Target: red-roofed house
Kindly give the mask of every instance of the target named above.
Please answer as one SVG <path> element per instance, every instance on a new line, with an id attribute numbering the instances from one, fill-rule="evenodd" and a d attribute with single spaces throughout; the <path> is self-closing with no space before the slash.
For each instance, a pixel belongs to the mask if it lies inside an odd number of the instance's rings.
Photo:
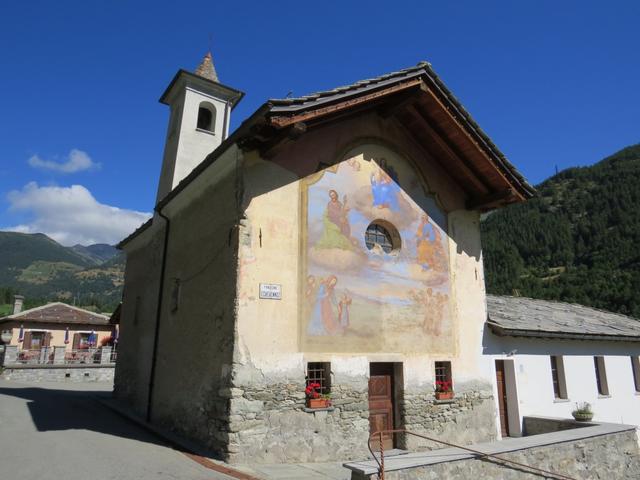
<path id="1" fill-rule="evenodd" d="M 54 302 L 38 307 L 22 311 L 22 297 L 16 295 L 16 301 L 14 305 L 14 313 L 0 319 L 0 328 L 3 340 L 8 347 L 17 347 L 15 360 L 19 362 L 40 363 L 53 363 L 54 347 L 65 347 L 65 363 L 71 363 L 82 358 L 88 363 L 87 355 L 78 355 L 83 351 L 94 351 L 99 347 L 106 344 L 111 344 L 116 327 L 110 320 L 109 316 L 89 311 L 84 309 L 59 302 Z"/>

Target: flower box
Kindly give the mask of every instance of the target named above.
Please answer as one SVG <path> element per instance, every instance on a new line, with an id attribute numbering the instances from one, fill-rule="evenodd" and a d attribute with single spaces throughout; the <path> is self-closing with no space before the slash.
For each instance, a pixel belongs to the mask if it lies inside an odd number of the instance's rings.
<path id="1" fill-rule="evenodd" d="M 435 392 L 435 398 L 438 400 L 446 400 L 453 399 L 454 397 L 454 393 L 453 391 L 449 391 L 447 392 Z"/>
<path id="2" fill-rule="evenodd" d="M 584 421 L 588 422 L 592 420 L 593 418 L 593 413 L 589 413 L 573 412 L 572 414 L 575 420 L 578 421 Z"/>
<path id="3" fill-rule="evenodd" d="M 576 421 L 591 421 L 593 418 L 593 412 L 591 406 L 588 402 L 580 402 L 576 404 L 576 409 L 572 411 L 572 415 Z"/>
<path id="4" fill-rule="evenodd" d="M 327 408 L 331 406 L 331 402 L 330 399 L 324 398 L 308 398 L 307 401 L 307 407 L 312 409 L 317 408 Z"/>

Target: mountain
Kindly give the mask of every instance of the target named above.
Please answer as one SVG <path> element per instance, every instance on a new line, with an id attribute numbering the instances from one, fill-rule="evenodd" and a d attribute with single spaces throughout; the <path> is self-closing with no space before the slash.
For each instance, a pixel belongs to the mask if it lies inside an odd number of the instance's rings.
<path id="1" fill-rule="evenodd" d="M 631 315 L 640 318 L 640 176 L 640 143 L 624 149 L 592 166 L 567 169 L 537 185 L 537 195 L 529 201 L 494 212 L 483 220 L 481 225 L 487 288 L 491 294 L 518 294 L 529 297 L 573 302 Z"/>
<path id="2" fill-rule="evenodd" d="M 11 232 L 0 232 L 0 303 L 11 303 L 13 294 L 18 293 L 24 295 L 27 308 L 57 300 L 84 306 L 92 306 L 104 311 L 112 311 L 121 299 L 124 276 L 124 255 L 113 246 L 102 244 L 83 246 L 64 247 L 43 234 L 27 234 Z"/>
<path id="3" fill-rule="evenodd" d="M 85 246 L 78 244 L 70 248 L 76 253 L 86 258 L 90 261 L 96 264 L 99 264 L 109 260 L 120 253 L 115 247 L 107 244 L 96 244 Z"/>

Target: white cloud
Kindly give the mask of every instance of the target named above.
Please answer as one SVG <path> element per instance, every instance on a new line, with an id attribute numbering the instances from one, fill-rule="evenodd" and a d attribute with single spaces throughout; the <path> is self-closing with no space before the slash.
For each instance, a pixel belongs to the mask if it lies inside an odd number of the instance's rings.
<path id="1" fill-rule="evenodd" d="M 29 165 L 35 168 L 54 171 L 61 173 L 74 173 L 87 170 L 94 170 L 99 169 L 101 165 L 93 161 L 86 152 L 76 149 L 72 149 L 64 162 L 58 162 L 51 160 L 43 160 L 37 155 L 32 156 L 28 161 Z"/>
<path id="2" fill-rule="evenodd" d="M 40 186 L 35 182 L 30 182 L 20 190 L 11 191 L 8 195 L 10 206 L 9 210 L 15 212 L 23 212 L 32 217 L 32 221 L 9 227 L 2 228 L 2 230 L 26 233 L 43 233 L 64 245 L 103 243 L 114 244 L 126 237 L 150 217 L 150 213 L 123 209 L 99 203 L 83 185 L 73 185 L 69 187 Z"/>

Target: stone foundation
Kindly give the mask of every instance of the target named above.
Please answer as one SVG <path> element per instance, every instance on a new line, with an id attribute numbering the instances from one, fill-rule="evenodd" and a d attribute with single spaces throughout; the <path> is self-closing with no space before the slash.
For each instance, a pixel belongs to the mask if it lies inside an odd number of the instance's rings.
<path id="1" fill-rule="evenodd" d="M 50 381 L 53 382 L 113 382 L 114 376 L 115 365 L 104 365 L 96 364 L 94 365 L 23 365 L 7 366 L 2 370 L 1 377 L 7 380 L 30 382 Z"/>
<path id="2" fill-rule="evenodd" d="M 304 382 L 278 383 L 230 388 L 226 393 L 229 398 L 228 453 L 225 458 L 231 463 L 300 463 L 360 459 L 368 455 L 369 423 L 368 384 L 366 378 L 355 377 L 351 379 L 342 377 L 340 382 L 331 385 L 332 409 L 313 411 L 305 408 Z M 398 424 L 409 430 L 453 442 L 465 444 L 495 439 L 494 402 L 490 391 L 470 391 L 459 393 L 452 401 L 439 402 L 434 399 L 433 391 L 408 393 L 398 398 L 400 419 Z M 398 435 L 398 447 L 415 451 L 442 447 L 414 437 Z"/>
<path id="3" fill-rule="evenodd" d="M 404 416 L 404 428 L 412 432 L 463 445 L 484 441 L 491 441 L 496 439 L 497 435 L 494 419 L 495 406 L 491 389 L 466 391 L 458 390 L 452 400 L 437 401 L 432 393 L 419 392 L 405 393 L 403 406 Z M 401 447 L 413 451 L 430 450 L 436 448 L 442 448 L 442 445 L 413 436 L 407 435 L 404 439 L 400 439 Z"/>
<path id="4" fill-rule="evenodd" d="M 304 383 L 288 383 L 259 387 L 232 388 L 230 403 L 228 462 L 241 463 L 321 462 L 360 458 L 367 453 L 367 440 L 369 435 L 368 402 L 368 391 L 356 385 L 332 385 L 332 409 L 312 411 L 305 408 Z"/>

